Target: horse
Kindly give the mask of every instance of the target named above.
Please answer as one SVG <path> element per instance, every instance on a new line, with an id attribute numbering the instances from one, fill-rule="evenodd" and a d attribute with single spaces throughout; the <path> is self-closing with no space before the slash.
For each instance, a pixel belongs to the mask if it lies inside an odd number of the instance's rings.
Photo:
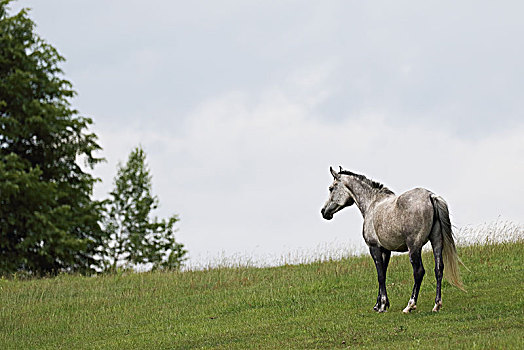
<path id="1" fill-rule="evenodd" d="M 379 287 L 377 301 L 373 309 L 379 313 L 386 312 L 390 305 L 386 290 L 386 274 L 391 252 L 409 252 L 409 258 L 413 268 L 414 284 L 411 297 L 402 312 L 409 313 L 415 309 L 421 284 L 425 273 L 421 257 L 422 247 L 429 241 L 431 242 L 435 264 L 436 292 L 435 304 L 432 311 L 437 312 L 442 308 L 441 287 L 444 270 L 447 281 L 464 291 L 458 268 L 460 260 L 457 253 L 450 221 L 448 206 L 444 199 L 423 188 L 415 188 L 397 196 L 385 186 L 362 175 L 340 168 L 338 173 L 329 167 L 334 180 L 329 189 L 329 197 L 321 211 L 323 218 L 330 221 L 338 211 L 355 204 L 363 215 L 363 236 L 376 266 Z"/>

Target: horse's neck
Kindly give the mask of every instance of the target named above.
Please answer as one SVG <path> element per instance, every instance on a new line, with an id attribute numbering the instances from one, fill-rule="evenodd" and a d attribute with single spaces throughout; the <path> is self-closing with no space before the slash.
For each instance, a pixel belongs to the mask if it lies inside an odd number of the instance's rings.
<path id="1" fill-rule="evenodd" d="M 367 183 L 357 178 L 347 175 L 345 181 L 346 185 L 353 195 L 356 204 L 359 209 L 365 218 L 366 214 L 371 208 L 376 201 L 384 196 L 379 190 L 373 187 Z"/>

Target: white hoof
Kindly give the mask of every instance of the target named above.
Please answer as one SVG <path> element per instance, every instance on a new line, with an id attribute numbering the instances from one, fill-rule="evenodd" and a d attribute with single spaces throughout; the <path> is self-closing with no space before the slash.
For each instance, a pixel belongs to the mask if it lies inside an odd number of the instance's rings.
<path id="1" fill-rule="evenodd" d="M 410 299 L 407 306 L 406 307 L 403 311 L 403 313 L 407 314 L 411 312 L 411 311 L 416 309 L 416 306 L 414 300 Z"/>
<path id="2" fill-rule="evenodd" d="M 432 310 L 433 312 L 437 312 L 441 309 L 442 305 L 442 301 L 439 301 L 439 302 L 435 304 L 434 308 Z"/>

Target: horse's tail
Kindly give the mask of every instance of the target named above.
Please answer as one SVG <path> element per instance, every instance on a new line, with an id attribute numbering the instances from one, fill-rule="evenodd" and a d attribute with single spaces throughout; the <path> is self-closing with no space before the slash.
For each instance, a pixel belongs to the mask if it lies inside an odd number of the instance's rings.
<path id="1" fill-rule="evenodd" d="M 458 263 L 463 264 L 457 253 L 453 235 L 452 228 L 449 216 L 449 212 L 447 204 L 444 199 L 432 193 L 430 197 L 434 208 L 435 216 L 435 220 L 440 223 L 442 238 L 443 236 L 443 253 L 444 275 L 449 282 L 465 292 L 460 275 Z"/>

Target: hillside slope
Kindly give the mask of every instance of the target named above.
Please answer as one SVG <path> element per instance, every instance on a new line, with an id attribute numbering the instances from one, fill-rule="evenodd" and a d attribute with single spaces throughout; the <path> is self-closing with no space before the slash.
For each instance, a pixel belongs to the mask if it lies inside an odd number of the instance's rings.
<path id="1" fill-rule="evenodd" d="M 345 348 L 360 346 L 375 348 L 411 347 L 468 348 L 524 348 L 523 334 L 524 324 L 524 242 L 459 247 L 459 254 L 471 271 L 462 270 L 467 294 L 445 283 L 443 287 L 443 310 L 437 314 L 431 312 L 434 300 L 435 284 L 432 255 L 424 253 L 426 273 L 419 298 L 418 309 L 408 316 L 401 313 L 410 296 L 412 285 L 412 273 L 407 255 L 392 256 L 387 282 L 391 308 L 386 314 L 377 314 L 372 310 L 377 294 L 376 272 L 371 258 L 366 256 L 313 264 L 267 268 L 222 268 L 209 270 L 172 273 L 150 273 L 89 277 L 63 275 L 55 278 L 35 280 L 0 280 L 0 348 L 5 349 L 181 349 L 204 348 L 231 349 Z"/>

